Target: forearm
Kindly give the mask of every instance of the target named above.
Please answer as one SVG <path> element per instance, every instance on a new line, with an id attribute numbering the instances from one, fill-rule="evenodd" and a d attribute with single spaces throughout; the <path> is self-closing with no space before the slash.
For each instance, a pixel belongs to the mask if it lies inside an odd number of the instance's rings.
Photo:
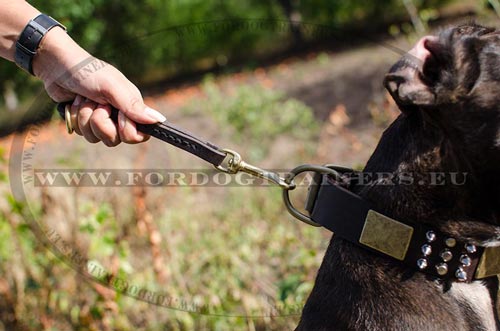
<path id="1" fill-rule="evenodd" d="M 55 27 L 48 32 L 42 40 L 37 51 L 37 55 L 33 59 L 33 70 L 36 76 L 49 83 L 84 59 L 91 56 L 86 52 L 75 42 L 66 33 L 61 27 Z M 25 1 L 21 0 L 0 0 L 0 56 L 14 62 L 15 45 L 21 33 L 30 20 L 41 14 L 38 10 Z"/>
<path id="2" fill-rule="evenodd" d="M 14 61 L 15 48 L 15 44 L 19 36 L 28 22 L 39 14 L 39 11 L 24 0 L 0 0 L 0 56 L 10 61 Z"/>

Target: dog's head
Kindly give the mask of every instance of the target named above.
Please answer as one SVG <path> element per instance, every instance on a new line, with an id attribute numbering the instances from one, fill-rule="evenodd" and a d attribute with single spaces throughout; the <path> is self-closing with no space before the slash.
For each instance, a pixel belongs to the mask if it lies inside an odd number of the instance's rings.
<path id="1" fill-rule="evenodd" d="M 453 136 L 457 143 L 468 145 L 479 153 L 490 152 L 490 162 L 495 159 L 500 161 L 500 30 L 473 24 L 467 24 L 443 30 L 438 36 L 425 36 L 400 60 L 394 65 L 386 76 L 384 84 L 387 89 L 404 114 L 408 116 L 419 114 L 424 121 L 431 122 L 435 130 L 442 130 L 449 136 Z"/>
<path id="2" fill-rule="evenodd" d="M 463 25 L 445 30 L 437 36 L 427 36 L 423 38 L 399 61 L 394 65 L 386 76 L 384 84 L 403 112 L 407 113 L 421 109 L 434 109 L 440 106 L 445 109 L 452 105 L 459 105 L 463 108 L 472 106 L 482 109 L 499 109 L 500 57 L 500 31 L 493 29 L 471 24 Z"/>

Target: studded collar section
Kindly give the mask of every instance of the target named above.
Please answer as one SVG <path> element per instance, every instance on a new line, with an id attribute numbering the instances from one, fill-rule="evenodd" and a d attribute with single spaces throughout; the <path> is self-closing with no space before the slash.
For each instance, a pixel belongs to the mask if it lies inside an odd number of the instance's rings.
<path id="1" fill-rule="evenodd" d="M 307 207 L 313 221 L 335 233 L 335 235 L 367 249 L 396 259 L 410 267 L 440 279 L 461 282 L 468 282 L 500 274 L 500 249 L 479 247 L 447 236 L 434 229 L 418 224 L 403 223 L 379 213 L 370 208 L 369 204 L 360 197 L 330 181 L 326 175 L 317 175 L 310 188 Z"/>

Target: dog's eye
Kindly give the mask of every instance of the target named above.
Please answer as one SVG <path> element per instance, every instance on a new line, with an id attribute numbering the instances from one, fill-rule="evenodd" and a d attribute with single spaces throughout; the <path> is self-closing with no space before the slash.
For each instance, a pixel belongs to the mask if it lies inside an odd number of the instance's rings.
<path id="1" fill-rule="evenodd" d="M 454 34 L 458 36 L 464 36 L 462 35 L 470 34 L 474 32 L 474 27 L 472 26 L 466 25 L 462 25 L 464 26 L 460 26 L 455 29 Z"/>
<path id="2" fill-rule="evenodd" d="M 489 28 L 477 25 L 463 25 L 465 26 L 460 26 L 455 29 L 453 33 L 456 36 L 473 35 L 478 36 L 482 36 L 490 33 L 495 31 L 495 29 L 491 28 Z"/>

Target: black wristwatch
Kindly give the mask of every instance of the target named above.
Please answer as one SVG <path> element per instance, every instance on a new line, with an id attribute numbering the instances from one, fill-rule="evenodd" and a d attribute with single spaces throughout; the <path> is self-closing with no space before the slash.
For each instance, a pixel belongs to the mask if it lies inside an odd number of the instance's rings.
<path id="1" fill-rule="evenodd" d="M 36 54 L 41 41 L 47 32 L 53 28 L 58 26 L 66 30 L 65 26 L 46 14 L 40 14 L 29 22 L 22 32 L 16 44 L 15 57 L 15 61 L 17 65 L 31 74 L 34 75 L 32 65 L 33 59 Z"/>

